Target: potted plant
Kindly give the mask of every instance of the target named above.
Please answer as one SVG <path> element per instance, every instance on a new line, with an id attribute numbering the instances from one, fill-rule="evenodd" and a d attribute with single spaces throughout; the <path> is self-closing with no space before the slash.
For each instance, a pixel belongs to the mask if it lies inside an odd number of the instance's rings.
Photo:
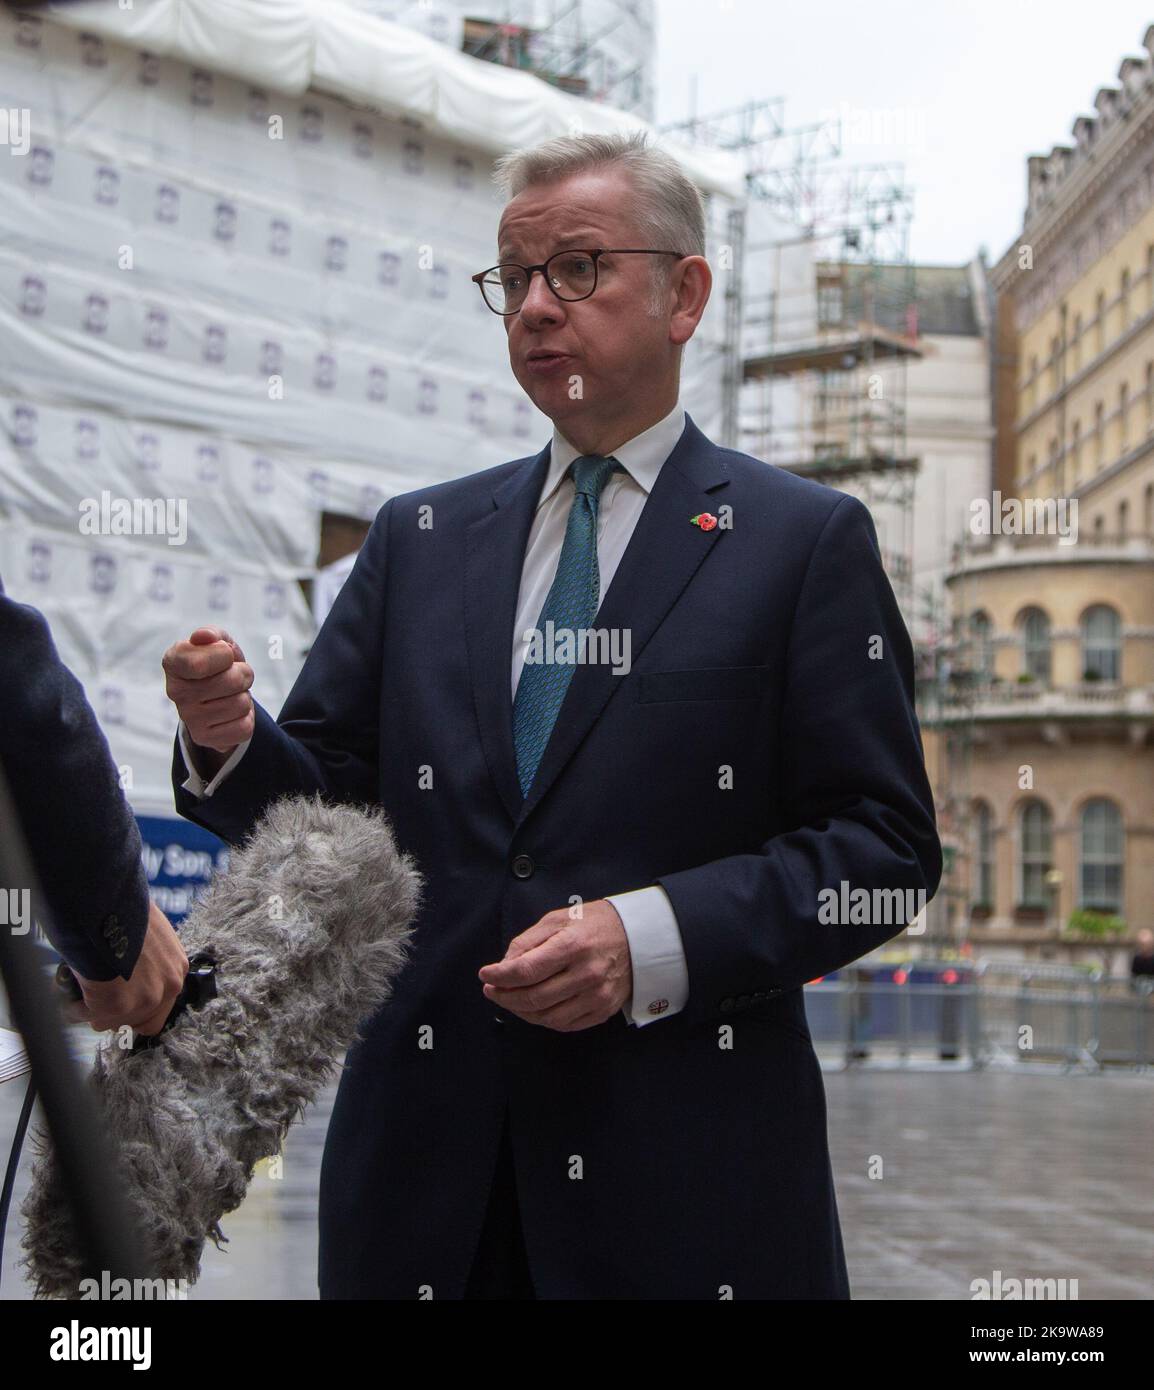
<path id="1" fill-rule="evenodd" d="M 1066 936 L 1091 940 L 1104 940 L 1124 935 L 1126 931 L 1126 920 L 1109 908 L 1083 907 L 1072 912 L 1066 924 Z"/>

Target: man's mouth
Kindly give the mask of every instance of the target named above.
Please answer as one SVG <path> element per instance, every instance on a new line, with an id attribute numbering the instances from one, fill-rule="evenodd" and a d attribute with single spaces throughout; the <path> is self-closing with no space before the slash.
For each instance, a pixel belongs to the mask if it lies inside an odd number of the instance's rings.
<path id="1" fill-rule="evenodd" d="M 526 360 L 527 369 L 534 374 L 544 374 L 559 367 L 571 359 L 569 354 L 557 352 L 538 352 L 528 356 Z"/>

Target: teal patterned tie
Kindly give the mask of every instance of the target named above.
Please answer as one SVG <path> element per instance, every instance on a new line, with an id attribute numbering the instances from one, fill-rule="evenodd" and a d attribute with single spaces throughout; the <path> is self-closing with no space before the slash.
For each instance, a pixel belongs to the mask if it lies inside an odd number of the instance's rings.
<path id="1" fill-rule="evenodd" d="M 514 740 L 519 779 L 523 795 L 528 792 L 552 730 L 578 659 L 577 630 L 591 625 L 599 604 L 600 579 L 597 555 L 597 521 L 601 493 L 610 474 L 620 466 L 614 457 L 593 454 L 577 458 L 572 465 L 575 491 L 555 577 L 536 624 L 545 640 L 548 620 L 558 629 L 573 629 L 573 662 L 539 661 L 525 663 L 516 688 L 513 710 Z"/>

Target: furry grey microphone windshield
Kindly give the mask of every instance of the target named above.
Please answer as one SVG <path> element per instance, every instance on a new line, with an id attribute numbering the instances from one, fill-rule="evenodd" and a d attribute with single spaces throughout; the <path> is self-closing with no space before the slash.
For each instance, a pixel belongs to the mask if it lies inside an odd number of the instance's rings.
<path id="1" fill-rule="evenodd" d="M 220 1237 L 219 1219 L 241 1205 L 258 1159 L 277 1154 L 288 1129 L 333 1072 L 360 1024 L 386 1001 L 402 964 L 424 883 L 411 857 L 400 854 L 384 811 L 352 808 L 302 796 L 274 802 L 179 928 L 186 954 L 209 951 L 217 962 L 218 995 L 195 1011 L 185 1011 L 155 1045 L 135 1052 L 119 1046 L 116 1033 L 97 1050 L 92 1080 L 101 1101 L 122 1174 L 152 1257 L 149 1278 L 196 1282 L 206 1236 Z M 31 1188 L 23 1206 L 25 1265 L 37 1297 L 79 1297 L 82 1268 L 71 1217 L 47 1135 L 39 1133 Z"/>

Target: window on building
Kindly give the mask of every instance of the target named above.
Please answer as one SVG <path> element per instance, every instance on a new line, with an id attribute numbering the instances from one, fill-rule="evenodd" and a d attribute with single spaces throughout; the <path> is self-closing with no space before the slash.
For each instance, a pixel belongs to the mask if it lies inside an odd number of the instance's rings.
<path id="1" fill-rule="evenodd" d="M 1148 538 L 1154 538 L 1154 482 L 1146 485 L 1143 498 L 1143 534 Z"/>
<path id="2" fill-rule="evenodd" d="M 1146 308 L 1148 312 L 1154 309 L 1154 244 L 1148 244 L 1146 258 Z"/>
<path id="3" fill-rule="evenodd" d="M 1118 517 L 1118 534 L 1120 539 L 1126 539 L 1128 534 L 1129 522 L 1129 509 L 1127 500 L 1123 499 L 1118 503 L 1117 519 Z"/>
<path id="4" fill-rule="evenodd" d="M 1037 681 L 1048 683 L 1051 677 L 1051 626 L 1048 616 L 1038 607 L 1030 607 L 1023 611 L 1019 620 L 1023 656 L 1022 673 L 1029 675 Z"/>
<path id="5" fill-rule="evenodd" d="M 1096 300 L 1096 353 L 1100 355 L 1105 350 L 1105 293 L 1099 290 Z"/>
<path id="6" fill-rule="evenodd" d="M 1121 273 L 1120 286 L 1120 330 L 1123 334 L 1130 326 L 1130 272 L 1128 268 L 1124 268 Z"/>
<path id="7" fill-rule="evenodd" d="M 825 279 L 818 282 L 818 310 L 819 326 L 823 328 L 840 327 L 843 323 L 843 287 L 840 279 Z"/>
<path id="8" fill-rule="evenodd" d="M 988 680 L 993 674 L 992 625 L 988 615 L 983 610 L 978 610 L 971 614 L 969 622 L 970 652 L 971 665 L 976 677 L 980 680 Z"/>
<path id="9" fill-rule="evenodd" d="M 1095 406 L 1094 420 L 1095 442 L 1095 464 L 1100 469 L 1104 461 L 1104 408 L 1103 403 L 1099 401 Z"/>
<path id="10" fill-rule="evenodd" d="M 994 903 L 993 816 L 989 805 L 982 800 L 974 803 L 972 823 L 972 868 L 971 895 L 973 903 L 993 909 Z"/>
<path id="11" fill-rule="evenodd" d="M 1129 406 L 1129 396 L 1128 383 L 1122 382 L 1119 388 L 1119 454 L 1123 453 L 1128 449 L 1129 426 L 1128 416 Z"/>
<path id="12" fill-rule="evenodd" d="M 1108 605 L 1098 604 L 1087 609 L 1082 619 L 1082 653 L 1083 679 L 1092 680 L 1120 681 L 1121 633 L 1120 620 L 1117 611 Z"/>
<path id="13" fill-rule="evenodd" d="M 1039 800 L 1030 800 L 1023 804 L 1019 817 L 1019 903 L 1024 906 L 1043 907 L 1048 906 L 1048 890 L 1046 877 L 1052 866 L 1052 816 L 1047 806 Z"/>
<path id="14" fill-rule="evenodd" d="M 1078 900 L 1081 907 L 1120 913 L 1123 905 L 1124 832 L 1120 810 L 1114 802 L 1105 798 L 1096 798 L 1086 803 L 1081 814 Z"/>
<path id="15" fill-rule="evenodd" d="M 1075 316 L 1073 323 L 1072 344 L 1072 369 L 1075 373 L 1081 368 L 1082 337 L 1082 317 L 1080 313 Z"/>
<path id="16" fill-rule="evenodd" d="M 1154 428 L 1154 362 L 1147 362 L 1145 369 L 1145 384 L 1144 389 L 1145 411 L 1145 427 L 1148 435 Z"/>
<path id="17" fill-rule="evenodd" d="M 1075 420 L 1072 429 L 1071 451 L 1072 469 L 1072 480 L 1075 487 L 1080 479 L 1081 471 L 1081 424 L 1080 420 Z"/>

